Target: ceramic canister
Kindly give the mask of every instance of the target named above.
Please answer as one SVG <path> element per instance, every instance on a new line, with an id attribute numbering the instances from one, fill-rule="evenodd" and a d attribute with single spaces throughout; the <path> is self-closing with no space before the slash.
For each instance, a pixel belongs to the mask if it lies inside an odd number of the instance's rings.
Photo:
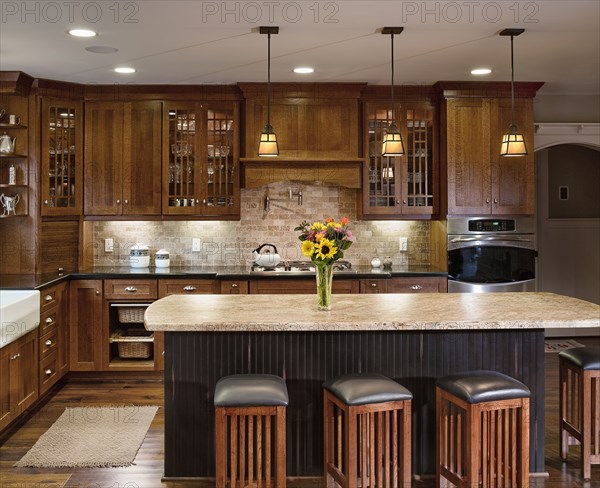
<path id="1" fill-rule="evenodd" d="M 139 243 L 131 247 L 130 252 L 130 266 L 133 268 L 145 268 L 149 267 L 150 258 L 149 253 L 149 248 L 147 245 Z"/>
<path id="2" fill-rule="evenodd" d="M 155 255 L 155 266 L 158 268 L 165 268 L 170 266 L 170 256 L 168 251 L 164 249 L 160 249 L 162 250 L 157 251 Z"/>

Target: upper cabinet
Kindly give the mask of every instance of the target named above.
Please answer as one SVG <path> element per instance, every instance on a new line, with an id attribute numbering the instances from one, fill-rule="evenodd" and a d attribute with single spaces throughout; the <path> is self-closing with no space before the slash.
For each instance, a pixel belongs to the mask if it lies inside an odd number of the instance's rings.
<path id="1" fill-rule="evenodd" d="M 500 143 L 511 122 L 510 83 L 488 85 L 484 92 L 479 85 L 473 90 L 444 87 L 441 105 L 442 166 L 446 173 L 443 177 L 447 198 L 447 215 L 530 215 L 535 213 L 535 206 L 533 97 L 541 83 L 518 83 L 515 104 L 515 122 L 520 132 L 524 135 L 529 154 L 521 157 L 500 157 Z"/>
<path id="2" fill-rule="evenodd" d="M 271 109 L 270 122 L 277 136 L 281 158 L 325 161 L 335 159 L 357 158 L 360 154 L 359 145 L 359 122 L 360 118 L 359 103 L 360 92 L 365 85 L 356 83 L 323 83 L 319 84 L 305 83 L 295 84 L 271 83 Z M 245 158 L 257 158 L 259 137 L 267 121 L 267 85 L 263 83 L 239 83 L 246 99 Z"/>
<path id="3" fill-rule="evenodd" d="M 120 215 L 143 216 L 161 215 L 162 111 L 162 101 L 135 101 L 133 102 L 88 102 L 85 106 L 85 163 L 84 178 L 85 182 L 84 209 L 85 215 L 100 216 L 116 216 Z"/>
<path id="4" fill-rule="evenodd" d="M 239 192 L 239 104 L 235 102 L 208 101 L 210 102 L 166 102 L 163 123 L 163 213 L 169 215 L 208 216 L 239 216 L 240 211 Z"/>
<path id="5" fill-rule="evenodd" d="M 396 219 L 404 216 L 429 218 L 438 212 L 438 167 L 436 147 L 436 132 L 434 128 L 434 108 L 429 102 L 410 102 L 397 104 L 395 112 L 397 125 L 401 131 L 405 148 L 405 155 L 398 157 L 383 157 L 382 152 L 383 138 L 392 120 L 391 102 L 375 102 L 371 101 L 364 104 L 364 148 L 367 159 L 363 174 L 362 217 L 366 219 Z"/>
<path id="6" fill-rule="evenodd" d="M 51 98 L 42 100 L 41 129 L 41 212 L 42 216 L 71 215 L 80 215 L 82 210 L 83 144 L 83 103 Z"/>

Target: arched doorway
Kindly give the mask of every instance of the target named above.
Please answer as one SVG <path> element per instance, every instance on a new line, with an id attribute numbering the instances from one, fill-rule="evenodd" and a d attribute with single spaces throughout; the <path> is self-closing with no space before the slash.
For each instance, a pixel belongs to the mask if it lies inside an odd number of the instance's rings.
<path id="1" fill-rule="evenodd" d="M 538 290 L 558 293 L 600 303 L 600 124 L 537 124 L 535 141 L 537 185 L 538 263 Z"/>

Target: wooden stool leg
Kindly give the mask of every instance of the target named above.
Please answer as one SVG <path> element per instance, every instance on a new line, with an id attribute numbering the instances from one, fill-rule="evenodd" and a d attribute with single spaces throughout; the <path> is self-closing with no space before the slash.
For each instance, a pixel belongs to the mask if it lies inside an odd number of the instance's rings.
<path id="1" fill-rule="evenodd" d="M 286 407 L 279 406 L 281 407 L 277 407 L 276 420 L 276 484 L 277 488 L 285 488 L 286 484 Z"/>
<path id="2" fill-rule="evenodd" d="M 568 433 L 564 427 L 564 423 L 567 418 L 567 377 L 569 373 L 564 361 L 559 358 L 559 447 L 561 459 L 566 462 L 568 455 Z"/>
<path id="3" fill-rule="evenodd" d="M 471 445 L 470 453 L 465 460 L 465 477 L 467 482 L 467 486 L 472 487 L 479 487 L 479 468 L 481 461 L 480 442 L 481 444 L 481 418 L 482 412 L 478 405 L 471 405 L 467 408 L 465 417 L 466 433 L 465 440 Z"/>
<path id="4" fill-rule="evenodd" d="M 581 428 L 582 432 L 581 453 L 581 475 L 585 480 L 589 480 L 591 477 L 591 438 L 592 432 L 591 411 L 592 399 L 591 395 L 592 385 L 592 380 L 591 376 L 587 371 L 583 371 L 581 383 L 582 389 L 581 400 L 582 420 L 582 424 Z"/>
<path id="5" fill-rule="evenodd" d="M 411 401 L 405 401 L 402 411 L 402 458 L 401 462 L 402 474 L 402 488 L 408 488 L 412 486 L 412 455 L 411 457 L 412 449 L 412 410 Z"/>
<path id="6" fill-rule="evenodd" d="M 227 464 L 226 441 L 226 423 L 227 421 L 224 408 L 215 408 L 215 441 L 216 449 L 215 453 L 216 459 L 216 488 L 225 488 L 226 484 L 226 468 Z"/>
<path id="7" fill-rule="evenodd" d="M 357 447 L 357 416 L 355 407 L 350 406 L 346 415 L 345 436 L 345 459 L 347 482 L 347 488 L 358 488 L 358 459 L 356 445 Z"/>
<path id="8" fill-rule="evenodd" d="M 529 485 L 529 473 L 530 461 L 529 457 L 530 447 L 530 402 L 529 398 L 524 398 L 523 401 L 521 411 L 521 465 L 520 482 L 519 486 L 522 488 L 527 488 Z"/>

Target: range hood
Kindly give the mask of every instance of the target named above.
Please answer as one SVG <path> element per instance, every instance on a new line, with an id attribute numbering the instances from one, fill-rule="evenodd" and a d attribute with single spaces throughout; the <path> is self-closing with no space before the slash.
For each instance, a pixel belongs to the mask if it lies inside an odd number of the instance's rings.
<path id="1" fill-rule="evenodd" d="M 296 158 L 241 158 L 241 188 L 257 188 L 274 182 L 300 182 L 309 184 L 317 182 L 328 185 L 357 189 L 362 188 L 362 170 L 366 161 L 364 158 Z"/>

